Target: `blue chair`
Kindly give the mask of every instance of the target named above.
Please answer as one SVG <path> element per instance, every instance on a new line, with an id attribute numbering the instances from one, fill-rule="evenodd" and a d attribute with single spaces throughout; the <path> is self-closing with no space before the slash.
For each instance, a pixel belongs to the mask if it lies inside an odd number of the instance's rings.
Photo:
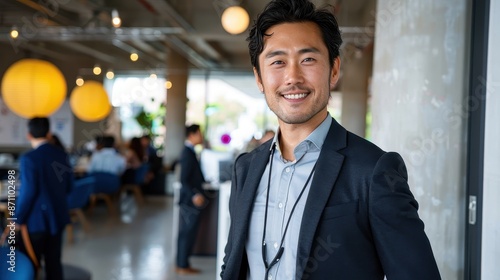
<path id="1" fill-rule="evenodd" d="M 149 164 L 147 163 L 143 163 L 142 165 L 134 170 L 134 180 L 133 182 L 124 184 L 121 189 L 123 191 L 129 191 L 129 190 L 133 192 L 135 197 L 138 204 L 141 205 L 144 203 L 144 198 L 142 192 L 142 186 L 144 185 L 146 178 L 146 176 L 149 170 Z"/>
<path id="2" fill-rule="evenodd" d="M 103 172 L 93 172 L 88 176 L 95 179 L 93 191 L 90 197 L 90 207 L 89 211 L 92 211 L 95 205 L 97 199 L 103 199 L 106 203 L 111 214 L 116 214 L 114 206 L 112 201 L 114 196 L 119 193 L 121 185 L 121 180 L 120 176 L 111 173 Z"/>
<path id="3" fill-rule="evenodd" d="M 31 280 L 35 279 L 36 273 L 35 267 L 27 255 L 20 251 L 19 249 L 15 250 L 15 273 L 8 269 L 12 266 L 9 264 L 10 258 L 7 254 L 12 253 L 8 247 L 0 247 L 0 279 L 19 280 Z"/>
<path id="4" fill-rule="evenodd" d="M 73 220 L 77 218 L 82 225 L 85 232 L 89 232 L 90 226 L 82 210 L 85 206 L 89 203 L 90 197 L 94 189 L 95 177 L 89 176 L 74 181 L 73 189 L 67 197 L 68 208 L 70 209 L 70 214 Z M 73 225 L 71 222 L 66 228 L 67 233 L 69 241 L 73 243 Z"/>
<path id="5" fill-rule="evenodd" d="M 95 178 L 90 176 L 79 179 L 76 179 L 73 184 L 73 188 L 71 192 L 67 197 L 68 209 L 75 209 L 82 208 L 87 205 L 90 196 L 94 190 Z"/>

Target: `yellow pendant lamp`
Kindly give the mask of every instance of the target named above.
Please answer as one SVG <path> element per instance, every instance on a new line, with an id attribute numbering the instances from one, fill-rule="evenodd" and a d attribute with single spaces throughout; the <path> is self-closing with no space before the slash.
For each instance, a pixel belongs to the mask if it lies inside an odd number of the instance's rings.
<path id="1" fill-rule="evenodd" d="M 108 96 L 102 84 L 95 81 L 87 81 L 81 86 L 75 87 L 70 96 L 70 106 L 74 114 L 83 121 L 90 122 L 94 122 L 99 121 L 107 117 L 111 110 L 111 107 Z"/>
<path id="2" fill-rule="evenodd" d="M 250 22 L 249 14 L 245 9 L 239 6 L 232 6 L 225 9 L 221 17 L 221 22 L 224 29 L 229 33 L 235 35 L 244 32 L 247 28 Z"/>
<path id="3" fill-rule="evenodd" d="M 3 99 L 8 108 L 16 114 L 24 118 L 41 117 L 45 117 L 49 116 L 59 109 L 66 97 L 67 85 L 64 77 L 60 70 L 50 62 L 38 59 L 30 59 L 18 60 L 8 68 L 2 80 L 2 85 L 1 89 Z"/>

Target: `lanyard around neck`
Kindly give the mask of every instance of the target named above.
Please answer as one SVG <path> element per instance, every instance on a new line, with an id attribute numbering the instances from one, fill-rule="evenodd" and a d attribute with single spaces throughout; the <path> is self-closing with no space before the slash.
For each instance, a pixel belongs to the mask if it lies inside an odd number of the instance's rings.
<path id="1" fill-rule="evenodd" d="M 274 153 L 276 148 L 276 143 L 273 143 L 270 154 L 270 161 L 268 181 L 266 199 L 265 211 L 263 232 L 262 243 L 262 256 L 264 265 L 266 270 L 265 275 L 265 279 L 268 279 L 268 275 L 271 268 L 278 263 L 284 251 L 283 245 L 286 233 L 293 214 L 295 209 L 309 182 L 315 170 L 316 165 L 317 161 L 314 165 L 303 187 L 292 208 L 287 221 L 284 232 L 281 238 L 280 244 L 280 248 L 270 263 L 267 262 L 267 255 L 265 238 L 267 225 L 268 208 L 269 204 L 269 198 L 271 179 L 273 160 Z"/>

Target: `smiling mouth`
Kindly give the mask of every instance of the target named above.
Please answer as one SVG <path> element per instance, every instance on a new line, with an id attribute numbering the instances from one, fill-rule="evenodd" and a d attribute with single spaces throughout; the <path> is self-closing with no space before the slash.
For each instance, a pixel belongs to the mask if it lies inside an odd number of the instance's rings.
<path id="1" fill-rule="evenodd" d="M 302 93 L 300 94 L 287 94 L 282 96 L 286 99 L 296 100 L 294 99 L 301 99 L 305 98 L 308 94 L 306 93 Z"/>

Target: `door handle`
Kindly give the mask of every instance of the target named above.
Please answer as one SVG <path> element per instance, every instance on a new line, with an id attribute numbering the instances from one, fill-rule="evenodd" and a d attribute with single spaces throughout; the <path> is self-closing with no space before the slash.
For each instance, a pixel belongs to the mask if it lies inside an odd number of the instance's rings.
<path id="1" fill-rule="evenodd" d="M 477 204 L 477 197 L 472 195 L 470 196 L 469 197 L 469 207 L 468 205 L 469 211 L 469 224 L 473 225 L 476 224 L 476 220 Z"/>

